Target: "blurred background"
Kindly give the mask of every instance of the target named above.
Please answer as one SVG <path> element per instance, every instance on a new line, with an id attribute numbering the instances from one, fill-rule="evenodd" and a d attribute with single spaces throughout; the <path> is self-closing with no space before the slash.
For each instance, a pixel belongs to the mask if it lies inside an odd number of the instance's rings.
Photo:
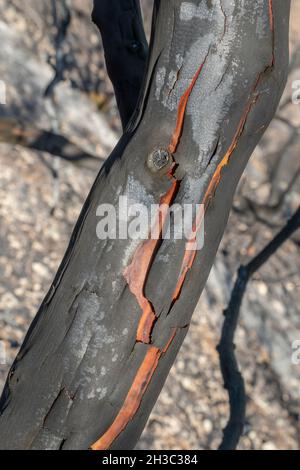
<path id="1" fill-rule="evenodd" d="M 48 289 L 66 248 L 73 226 L 98 170 L 120 136 L 121 129 L 112 87 L 107 77 L 100 37 L 90 18 L 92 2 L 88 0 L 0 0 L 0 252 L 0 389 L 28 327 Z M 217 447 L 228 416 L 227 395 L 223 388 L 216 349 L 222 324 L 222 312 L 228 302 L 231 288 L 239 265 L 248 261 L 276 234 L 300 204 L 300 94 L 295 91 L 300 88 L 300 0 L 292 0 L 290 51 L 291 58 L 289 80 L 278 113 L 253 156 L 239 185 L 227 229 L 205 290 L 194 315 L 190 331 L 138 445 L 139 449 L 208 449 Z M 300 364 L 292 363 L 293 342 L 300 339 L 300 235 L 298 231 L 259 272 L 250 284 L 243 305 L 236 339 L 239 362 L 246 382 L 248 405 L 245 431 L 239 449 L 300 449 Z M 152 0 L 142 0 L 147 32 L 150 28 Z"/>

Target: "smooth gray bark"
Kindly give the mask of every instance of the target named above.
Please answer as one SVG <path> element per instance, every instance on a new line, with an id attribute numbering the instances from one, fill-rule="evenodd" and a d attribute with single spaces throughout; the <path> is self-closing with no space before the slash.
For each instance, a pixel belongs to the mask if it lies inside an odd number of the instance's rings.
<path id="1" fill-rule="evenodd" d="M 187 332 L 192 314 L 204 286 L 226 225 L 235 189 L 250 156 L 274 114 L 285 84 L 288 65 L 288 23 L 290 2 L 279 0 L 222 0 L 216 1 L 156 1 L 155 27 L 144 94 L 130 126 L 100 172 L 85 204 L 63 261 L 53 283 L 27 335 L 9 375 L 1 401 L 0 444 L 1 449 L 86 449 L 98 441 L 98 448 L 104 448 L 103 434 L 111 449 L 131 449 L 136 444 Z M 156 148 L 170 148 L 180 169 L 173 200 L 177 203 L 205 203 L 205 246 L 196 255 L 179 289 L 185 240 L 165 240 L 158 244 L 152 258 L 143 287 L 145 298 L 150 301 L 157 318 L 151 329 L 150 342 L 137 340 L 137 332 L 142 313 L 137 297 L 132 293 L 133 283 L 129 286 L 124 273 L 138 254 L 141 263 L 146 255 L 146 249 L 138 252 L 139 246 L 132 240 L 99 240 L 96 235 L 97 208 L 100 203 L 110 203 L 117 207 L 120 195 L 127 195 L 132 202 L 158 203 L 174 183 L 169 178 L 156 176 L 149 171 L 145 163 L 149 154 Z M 142 390 L 136 407 L 131 409 L 126 400 L 134 384 Z M 119 432 L 114 428 L 125 405 L 130 417 Z M 144 374 L 147 387 L 135 383 Z"/>

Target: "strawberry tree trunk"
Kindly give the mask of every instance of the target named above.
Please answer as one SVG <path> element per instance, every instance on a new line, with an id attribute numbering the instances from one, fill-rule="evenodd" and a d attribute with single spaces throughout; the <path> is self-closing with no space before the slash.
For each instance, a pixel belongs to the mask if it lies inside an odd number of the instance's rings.
<path id="1" fill-rule="evenodd" d="M 192 315 L 207 278 L 226 225 L 235 189 L 250 156 L 274 114 L 285 84 L 288 64 L 288 23 L 290 2 L 279 0 L 162 1 L 155 0 L 153 30 L 144 89 L 133 117 L 118 144 L 102 168 L 85 203 L 60 268 L 31 326 L 9 374 L 1 400 L 0 445 L 1 449 L 132 449 L 137 442 L 188 330 Z M 133 240 L 127 237 L 100 239 L 96 229 L 99 222 L 99 205 L 108 203 L 118 209 L 120 196 L 127 196 L 129 204 L 140 203 L 149 208 L 153 204 L 201 204 L 204 209 L 204 247 L 200 250 L 191 250 L 187 239 L 163 239 Z M 194 216 L 194 228 L 202 227 L 203 214 L 200 209 Z M 166 221 L 164 212 L 157 222 L 160 236 Z"/>

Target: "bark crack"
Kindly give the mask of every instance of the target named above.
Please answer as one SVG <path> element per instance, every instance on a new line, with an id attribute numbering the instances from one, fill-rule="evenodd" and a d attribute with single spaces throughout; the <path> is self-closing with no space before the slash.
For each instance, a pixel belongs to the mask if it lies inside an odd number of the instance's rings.
<path id="1" fill-rule="evenodd" d="M 134 417 L 140 407 L 143 398 L 146 392 L 154 374 L 158 366 L 160 360 L 167 351 L 176 336 L 177 330 L 175 328 L 165 346 L 161 349 L 151 345 L 149 345 L 148 350 L 136 374 L 131 387 L 119 412 L 111 425 L 108 429 L 96 442 L 91 445 L 91 450 L 107 450 L 117 438 L 124 430 L 128 424 Z"/>

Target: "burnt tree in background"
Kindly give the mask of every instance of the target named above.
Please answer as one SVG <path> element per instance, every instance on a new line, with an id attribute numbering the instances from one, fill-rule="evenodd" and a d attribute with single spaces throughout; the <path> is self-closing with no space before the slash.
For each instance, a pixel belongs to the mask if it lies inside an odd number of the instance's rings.
<path id="1" fill-rule="evenodd" d="M 205 284 L 226 224 L 236 186 L 250 156 L 274 114 L 285 84 L 288 66 L 288 23 L 290 2 L 279 0 L 164 1 L 155 0 L 153 28 L 146 78 L 139 102 L 123 136 L 101 170 L 88 197 L 75 228 L 68 249 L 52 285 L 33 322 L 9 374 L 1 400 L 0 447 L 6 449 L 128 449 L 135 446 L 188 330 L 192 314 Z M 205 242 L 202 251 L 189 251 L 184 240 L 99 240 L 96 235 L 97 208 L 100 203 L 109 203 L 117 207 L 121 195 L 133 202 L 149 206 L 154 203 L 204 204 L 205 210 Z M 118 71 L 111 65 L 110 75 L 114 83 L 123 122 L 127 122 L 132 109 L 126 114 L 126 94 L 118 93 Z M 147 166 L 156 150 L 170 156 L 169 163 L 157 174 Z M 130 10 L 140 18 L 138 1 L 120 0 L 119 5 L 128 14 Z M 98 0 L 92 16 L 101 29 L 97 6 L 116 3 Z M 201 216 L 196 213 L 195 224 L 200 226 Z M 119 35 L 120 22 L 112 38 Z M 104 6 L 101 15 L 112 10 Z M 163 230 L 163 216 L 157 229 Z M 140 68 L 145 61 L 140 55 Z M 109 14 L 107 20 L 116 21 Z"/>

